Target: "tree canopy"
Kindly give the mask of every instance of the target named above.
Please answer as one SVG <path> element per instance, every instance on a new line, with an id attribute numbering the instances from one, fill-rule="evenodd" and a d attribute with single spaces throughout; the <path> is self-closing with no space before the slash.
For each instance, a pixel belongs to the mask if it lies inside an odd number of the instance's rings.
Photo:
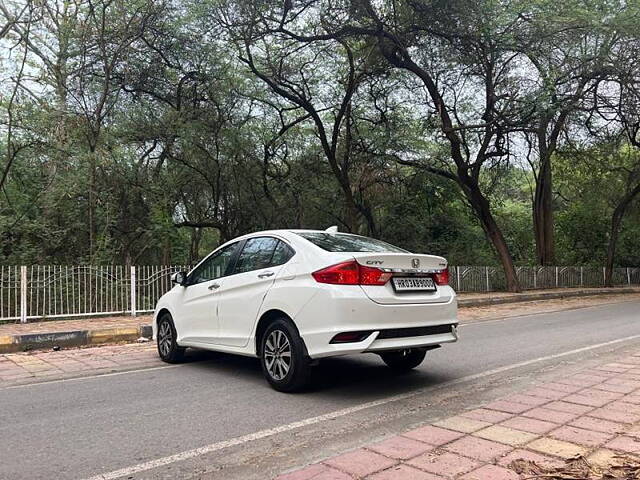
<path id="1" fill-rule="evenodd" d="M 243 0 L 44 0 L 0 3 L 0 263 L 192 263 L 222 242 L 246 232 L 271 228 L 324 228 L 335 223 L 342 230 L 379 237 L 410 250 L 444 255 L 454 264 L 501 264 L 509 290 L 519 290 L 514 267 L 528 264 L 640 265 L 640 3 L 633 1 L 589 0 L 552 1 L 472 0 L 310 0 L 274 2 Z"/>

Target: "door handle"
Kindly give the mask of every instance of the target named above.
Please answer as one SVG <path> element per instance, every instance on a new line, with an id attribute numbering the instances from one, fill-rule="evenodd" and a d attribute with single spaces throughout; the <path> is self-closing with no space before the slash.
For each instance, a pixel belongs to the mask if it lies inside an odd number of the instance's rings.
<path id="1" fill-rule="evenodd" d="M 208 286 L 209 291 L 210 290 L 214 290 L 219 288 L 220 286 L 220 284 L 214 283 Z"/>
<path id="2" fill-rule="evenodd" d="M 270 277 L 274 275 L 274 272 L 263 272 L 265 273 L 258 274 L 258 278 L 263 278 Z"/>

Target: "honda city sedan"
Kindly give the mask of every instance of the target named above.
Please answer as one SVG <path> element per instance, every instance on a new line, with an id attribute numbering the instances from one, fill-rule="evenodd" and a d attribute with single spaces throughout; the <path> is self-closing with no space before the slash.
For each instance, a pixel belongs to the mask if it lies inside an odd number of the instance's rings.
<path id="1" fill-rule="evenodd" d="M 427 351 L 457 340 L 457 304 L 455 292 L 450 286 L 446 259 L 438 256 L 413 253 L 376 239 L 339 232 L 333 227 L 328 230 L 274 230 L 248 234 L 221 245 L 189 272 L 179 272 L 172 275 L 173 288 L 159 299 L 154 313 L 153 332 L 161 359 L 170 364 L 182 360 L 186 348 L 190 347 L 256 357 L 260 359 L 265 377 L 275 390 L 288 392 L 302 389 L 309 381 L 312 364 L 325 357 L 361 353 L 376 353 L 391 368 L 398 371 L 410 370 L 422 362 Z"/>

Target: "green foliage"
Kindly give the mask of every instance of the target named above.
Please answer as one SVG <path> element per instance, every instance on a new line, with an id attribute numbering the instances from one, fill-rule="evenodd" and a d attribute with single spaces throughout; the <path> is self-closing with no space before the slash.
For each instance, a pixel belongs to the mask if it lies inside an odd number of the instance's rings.
<path id="1" fill-rule="evenodd" d="M 452 264 L 497 265 L 496 255 L 461 188 L 436 108 L 420 83 L 385 60 L 382 40 L 358 35 L 306 44 L 238 21 L 267 16 L 276 26 L 283 13 L 283 3 L 221 0 L 175 2 L 121 1 L 64 4 L 59 11 L 34 5 L 30 44 L 24 45 L 19 23 L 0 44 L 3 49 L 13 44 L 27 48 L 28 80 L 19 86 L 14 104 L 9 104 L 20 48 L 7 49 L 0 59 L 5 74 L 0 88 L 1 138 L 6 139 L 11 121 L 12 145 L 0 141 L 0 175 L 7 166 L 11 148 L 18 150 L 0 194 L 0 264 L 159 263 L 193 263 L 222 242 L 246 232 L 274 228 L 324 228 L 335 224 L 365 234 L 371 233 L 407 249 L 446 256 Z M 590 71 L 597 80 L 562 132 L 568 146 L 553 158 L 557 262 L 564 264 L 602 264 L 606 255 L 612 213 L 622 195 L 637 178 L 628 176 L 640 155 L 624 142 L 617 112 L 594 126 L 595 99 L 615 90 L 621 64 L 624 76 L 638 82 L 637 51 L 618 45 L 603 56 L 622 55 L 606 66 L 599 53 L 613 31 L 637 46 L 640 10 L 636 2 L 534 0 L 526 3 L 513 1 L 423 1 L 374 4 L 377 12 L 443 86 L 444 101 L 456 104 L 455 124 L 475 125 L 461 131 L 471 172 L 485 122 L 500 126 L 479 169 L 479 182 L 516 264 L 535 263 L 531 205 L 536 163 L 528 164 L 533 132 L 541 118 L 552 123 L 565 105 L 574 101 L 575 85 Z M 303 109 L 271 91 L 238 57 L 247 55 L 246 37 L 260 69 L 315 105 L 329 137 L 349 79 L 349 50 L 357 79 L 345 120 L 335 131 L 337 171 L 327 161 L 318 125 Z M 365 3 L 312 1 L 296 21 L 310 34 L 325 34 L 342 25 L 375 28 Z M 622 223 L 617 260 L 618 265 L 640 265 L 640 204 L 634 202 Z M 372 214 L 350 226 L 346 189 L 361 210 Z M 593 132 L 612 129 L 618 144 Z M 487 81 L 499 77 L 495 92 L 488 92 Z M 496 103 L 487 109 L 486 98 Z"/>

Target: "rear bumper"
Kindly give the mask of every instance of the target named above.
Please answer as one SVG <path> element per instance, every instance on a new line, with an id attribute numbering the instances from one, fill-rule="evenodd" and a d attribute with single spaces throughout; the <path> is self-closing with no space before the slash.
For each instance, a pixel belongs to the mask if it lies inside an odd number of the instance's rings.
<path id="1" fill-rule="evenodd" d="M 457 300 L 453 294 L 448 302 L 424 304 L 381 305 L 370 300 L 362 291 L 342 289 L 338 298 L 332 291 L 320 292 L 300 311 L 295 320 L 310 357 L 314 359 L 348 354 L 433 346 L 457 341 Z M 371 331 L 363 341 L 350 343 L 329 343 L 336 334 L 351 331 Z M 451 329 L 430 335 L 420 335 L 421 329 L 408 332 L 413 336 L 399 337 L 397 331 L 389 336 L 388 331 L 403 329 L 413 329 L 451 324 Z M 382 335 L 383 330 L 388 332 Z"/>

